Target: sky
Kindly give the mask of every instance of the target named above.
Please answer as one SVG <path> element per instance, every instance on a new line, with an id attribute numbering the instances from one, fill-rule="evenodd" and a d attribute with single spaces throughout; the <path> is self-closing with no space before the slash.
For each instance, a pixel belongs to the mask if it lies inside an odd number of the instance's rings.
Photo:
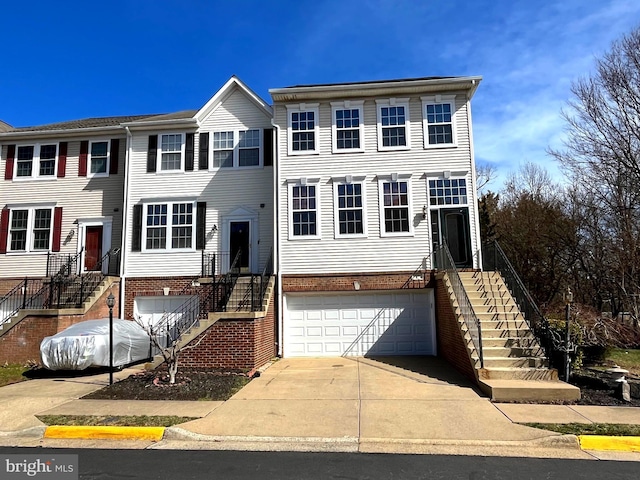
<path id="1" fill-rule="evenodd" d="M 612 42 L 640 25 L 640 0 L 247 0 L 158 0 L 60 1 L 35 0 L 8 3 L 2 7 L 3 67 L 0 79 L 0 119 L 14 126 L 27 126 L 92 117 L 161 113 L 200 108 L 234 73 L 270 104 L 269 89 L 294 85 L 441 76 L 483 76 L 472 103 L 476 163 L 492 165 L 499 175 L 487 188 L 499 190 L 504 179 L 526 161 L 541 165 L 559 180 L 560 172 L 546 150 L 562 146 L 565 125 L 560 112 L 570 98 L 571 82 L 593 73 L 595 59 L 610 49 Z"/>

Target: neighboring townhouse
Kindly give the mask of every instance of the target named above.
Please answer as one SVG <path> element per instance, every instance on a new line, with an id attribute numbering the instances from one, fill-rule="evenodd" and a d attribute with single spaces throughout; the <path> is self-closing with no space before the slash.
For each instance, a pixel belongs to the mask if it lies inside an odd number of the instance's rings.
<path id="1" fill-rule="evenodd" d="M 435 355 L 437 348 L 434 288 L 407 288 L 414 285 L 425 286 L 425 272 L 434 268 L 432 253 L 441 242 L 447 244 L 458 268 L 480 268 L 480 235 L 478 225 L 470 101 L 482 77 L 437 77 L 402 80 L 322 85 L 305 85 L 271 90 L 278 143 L 278 157 L 276 179 L 278 202 L 278 269 L 281 304 L 281 354 L 287 356 L 386 355 Z"/>
<path id="2" fill-rule="evenodd" d="M 211 366 L 220 366 L 222 356 L 232 354 L 238 368 L 258 366 L 253 355 L 260 355 L 262 364 L 273 356 L 275 346 L 273 318 L 267 319 L 256 313 L 264 309 L 247 307 L 245 296 L 257 296 L 256 277 L 267 270 L 271 273 L 274 239 L 273 135 L 271 107 L 236 77 L 232 77 L 201 109 L 123 123 L 130 135 L 125 202 L 126 217 L 123 266 L 124 318 L 138 318 L 147 323 L 158 323 L 169 314 L 177 318 L 191 315 L 188 298 L 199 298 L 194 313 L 206 319 L 208 313 L 217 312 L 216 321 L 200 349 L 193 352 L 183 363 L 198 362 L 196 357 L 207 358 Z M 241 342 L 254 342 L 245 353 L 241 348 Z M 230 345 L 236 345 L 237 350 L 230 353 Z M 234 279 L 226 277 L 233 272 Z"/>

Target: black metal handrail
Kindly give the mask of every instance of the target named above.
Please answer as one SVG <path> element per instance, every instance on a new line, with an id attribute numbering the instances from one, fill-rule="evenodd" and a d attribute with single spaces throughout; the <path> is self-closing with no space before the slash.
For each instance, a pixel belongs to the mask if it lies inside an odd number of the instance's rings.
<path id="1" fill-rule="evenodd" d="M 83 254 L 84 246 L 75 254 L 63 254 L 47 252 L 46 277 L 80 275 L 80 259 L 82 252 Z"/>
<path id="2" fill-rule="evenodd" d="M 213 278 L 222 274 L 224 266 L 228 264 L 231 255 L 230 252 L 206 253 L 202 250 L 201 269 L 201 278 Z"/>
<path id="3" fill-rule="evenodd" d="M 0 326 L 12 318 L 21 309 L 25 309 L 31 297 L 42 289 L 43 285 L 43 279 L 31 279 L 27 277 L 10 291 L 0 299 Z"/>
<path id="4" fill-rule="evenodd" d="M 474 311 L 471 302 L 463 285 L 451 254 L 446 244 L 442 244 L 434 250 L 435 265 L 437 269 L 441 269 L 446 272 L 458 304 L 459 309 L 466 326 L 479 359 L 481 368 L 484 368 L 484 363 L 482 345 L 482 334 L 480 321 Z"/>
<path id="5" fill-rule="evenodd" d="M 529 328 L 538 339 L 545 352 L 546 356 L 554 367 L 559 367 L 557 353 L 564 350 L 563 341 L 559 333 L 550 328 L 549 322 L 539 309 L 532 297 L 497 241 L 484 243 L 482 247 L 483 270 L 490 271 L 499 271 L 506 285 L 514 299 Z"/>

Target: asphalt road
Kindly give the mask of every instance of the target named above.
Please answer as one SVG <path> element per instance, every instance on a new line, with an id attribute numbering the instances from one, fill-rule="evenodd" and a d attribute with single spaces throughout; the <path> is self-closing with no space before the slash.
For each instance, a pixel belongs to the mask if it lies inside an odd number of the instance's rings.
<path id="1" fill-rule="evenodd" d="M 517 480 L 532 479 L 560 479 L 564 480 L 583 479 L 640 479 L 640 466 L 637 462 L 487 457 L 422 455 L 262 452 L 220 451 L 140 450 L 106 450 L 88 449 L 76 450 L 29 448 L 0 448 L 0 454 L 44 454 L 50 452 L 79 455 L 79 478 L 83 480 L 141 479 L 174 480 L 204 479 L 211 480 L 290 480 L 324 480 L 405 479 L 409 480 L 466 479 L 478 480 L 491 479 Z M 4 473 L 0 465 L 0 478 L 11 478 Z"/>

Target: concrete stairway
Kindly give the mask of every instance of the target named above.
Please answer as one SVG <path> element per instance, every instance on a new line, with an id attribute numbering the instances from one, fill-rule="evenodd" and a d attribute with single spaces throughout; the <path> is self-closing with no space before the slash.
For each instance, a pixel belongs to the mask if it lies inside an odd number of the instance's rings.
<path id="1" fill-rule="evenodd" d="M 580 398 L 580 392 L 578 388 L 559 381 L 556 369 L 549 368 L 548 359 L 544 356 L 544 352 L 528 325 L 499 273 L 495 272 L 459 272 L 461 281 L 481 326 L 484 368 L 477 368 L 479 386 L 495 401 L 548 401 L 575 400 Z"/>

